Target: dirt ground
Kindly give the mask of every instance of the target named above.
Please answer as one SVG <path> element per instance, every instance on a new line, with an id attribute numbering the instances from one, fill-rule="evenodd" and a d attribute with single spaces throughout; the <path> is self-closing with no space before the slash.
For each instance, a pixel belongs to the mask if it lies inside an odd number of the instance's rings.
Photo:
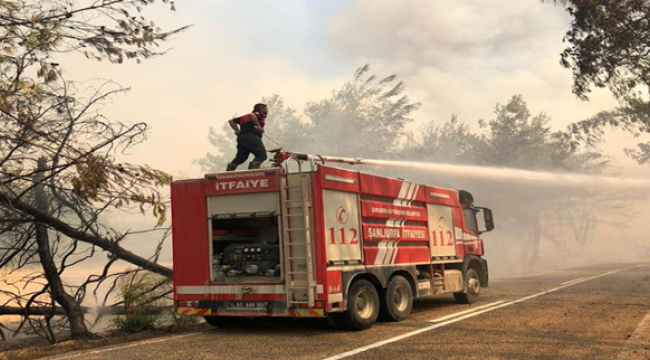
<path id="1" fill-rule="evenodd" d="M 194 324 L 170 327 L 153 331 L 149 331 L 133 334 L 103 333 L 97 339 L 89 340 L 64 340 L 56 344 L 51 345 L 46 340 L 39 338 L 26 338 L 14 340 L 7 342 L 0 342 L 0 360 L 29 360 L 64 354 L 70 352 L 79 350 L 90 349 L 148 339 L 165 335 L 207 330 L 212 327 L 204 323 L 199 324 Z"/>

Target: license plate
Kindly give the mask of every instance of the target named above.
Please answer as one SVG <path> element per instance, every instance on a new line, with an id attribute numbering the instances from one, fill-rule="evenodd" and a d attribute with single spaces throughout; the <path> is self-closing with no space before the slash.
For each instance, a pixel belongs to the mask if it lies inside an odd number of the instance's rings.
<path id="1" fill-rule="evenodd" d="M 237 302 L 229 302 L 227 303 L 227 307 L 228 309 L 239 310 L 266 310 L 268 307 L 268 302 L 250 301 L 241 301 Z"/>

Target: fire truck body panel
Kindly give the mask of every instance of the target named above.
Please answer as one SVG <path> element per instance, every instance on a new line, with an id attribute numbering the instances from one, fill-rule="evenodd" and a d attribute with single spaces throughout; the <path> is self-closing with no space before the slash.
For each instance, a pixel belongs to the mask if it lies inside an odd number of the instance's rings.
<path id="1" fill-rule="evenodd" d="M 481 285 L 487 286 L 487 265 L 484 259 L 482 241 L 475 232 L 468 229 L 465 217 L 470 214 L 476 224 L 475 211 L 462 204 L 458 191 L 428 186 L 397 179 L 322 165 L 305 172 L 285 173 L 280 169 L 240 171 L 207 175 L 205 179 L 174 182 L 172 186 L 172 213 L 174 269 L 174 296 L 177 313 L 187 315 L 254 317 L 265 316 L 321 317 L 348 310 L 347 296 L 354 281 L 364 279 L 371 281 L 379 290 L 386 289 L 393 277 L 400 275 L 408 280 L 414 298 L 435 294 L 462 292 L 465 287 L 463 277 L 469 267 L 481 272 Z"/>
<path id="2" fill-rule="evenodd" d="M 203 181 L 177 182 L 172 187 L 171 197 L 173 202 L 172 215 L 174 222 L 172 229 L 173 238 L 182 239 L 182 243 L 174 244 L 173 249 L 173 258 L 180 261 L 181 270 L 172 272 L 174 284 L 181 284 L 185 286 L 203 286 L 209 275 L 210 254 L 209 250 L 208 231 L 206 224 L 207 214 L 206 201 L 196 201 L 205 197 L 205 190 Z"/>

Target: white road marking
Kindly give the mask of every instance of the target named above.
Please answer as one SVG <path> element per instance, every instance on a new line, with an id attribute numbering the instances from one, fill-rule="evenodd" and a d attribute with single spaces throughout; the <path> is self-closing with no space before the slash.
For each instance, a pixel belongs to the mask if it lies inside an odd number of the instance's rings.
<path id="1" fill-rule="evenodd" d="M 500 302 L 496 302 L 476 307 L 471 308 L 471 309 L 455 313 L 448 315 L 432 320 L 428 321 L 434 323 L 440 322 L 454 318 L 465 314 L 470 313 L 486 308 L 503 303 L 505 301 L 498 301 Z"/>
<path id="2" fill-rule="evenodd" d="M 323 359 L 324 360 L 337 360 L 345 358 L 370 350 L 395 342 L 448 325 L 492 311 L 532 299 L 541 296 L 575 285 L 602 277 L 629 270 L 634 268 L 646 266 L 647 265 L 637 265 L 621 269 L 609 271 L 602 274 L 575 280 L 565 285 L 561 285 L 552 289 L 515 300 L 494 306 L 478 311 L 458 317 L 420 329 L 362 347 L 336 355 Z"/>
<path id="3" fill-rule="evenodd" d="M 581 278 L 570 280 L 561 284 L 561 285 L 565 285 L 573 283 L 577 281 L 579 281 L 585 278 L 586 277 L 581 277 Z"/>
<path id="4" fill-rule="evenodd" d="M 149 340 L 141 341 L 113 347 L 90 351 L 86 351 L 66 356 L 51 358 L 44 358 L 47 360 L 57 360 L 72 359 L 107 352 L 124 349 L 130 348 L 143 345 L 184 338 L 200 334 L 205 332 L 195 332 L 193 333 L 185 334 L 160 338 Z"/>
<path id="5" fill-rule="evenodd" d="M 650 311 L 643 319 L 628 340 L 628 342 L 619 356 L 618 355 L 618 360 L 623 360 L 642 359 L 642 356 L 647 356 L 645 357 L 650 358 L 650 350 L 646 347 L 645 352 L 633 349 L 634 345 L 638 345 L 642 342 L 650 342 Z"/>

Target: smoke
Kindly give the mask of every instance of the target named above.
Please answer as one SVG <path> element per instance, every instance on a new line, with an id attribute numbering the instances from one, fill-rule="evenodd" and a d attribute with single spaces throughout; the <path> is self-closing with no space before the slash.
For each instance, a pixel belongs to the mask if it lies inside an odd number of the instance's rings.
<path id="1" fill-rule="evenodd" d="M 650 181 L 639 178 L 552 172 L 466 165 L 405 161 L 363 160 L 363 163 L 373 166 L 371 172 L 386 176 L 397 177 L 437 187 L 469 190 L 474 196 L 476 205 L 492 208 L 497 228 L 492 232 L 483 234 L 491 278 L 515 276 L 519 274 L 603 263 L 612 263 L 636 260 L 647 260 L 650 256 L 650 243 L 644 235 L 647 219 L 647 199 L 650 194 Z"/>
<path id="2" fill-rule="evenodd" d="M 396 73 L 409 85 L 409 94 L 422 103 L 421 114 L 441 118 L 457 112 L 462 118 L 479 119 L 493 108 L 495 101 L 516 94 L 522 94 L 531 102 L 544 109 L 564 109 L 553 113 L 556 120 L 563 124 L 578 120 L 615 106 L 616 102 L 607 91 L 595 91 L 590 103 L 578 101 L 571 92 L 572 73 L 558 65 L 559 55 L 565 47 L 562 39 L 569 26 L 570 18 L 562 8 L 534 1 L 511 1 L 507 0 L 475 1 L 470 0 L 448 1 L 408 0 L 401 1 L 381 0 L 366 1 L 353 0 L 352 6 L 332 17 L 327 23 L 330 46 L 338 56 L 350 62 L 372 64 L 379 72 Z"/>
<path id="3" fill-rule="evenodd" d="M 605 188 L 634 189 L 638 188 L 650 190 L 650 181 L 644 179 L 626 178 L 568 173 L 557 173 L 505 168 L 494 168 L 478 166 L 404 161 L 370 160 L 364 159 L 363 162 L 372 165 L 377 165 L 408 168 L 423 171 L 432 171 L 438 174 L 464 177 L 468 178 L 488 180 L 497 180 L 509 182 L 516 182 L 545 184 L 563 187 L 583 188 L 587 187 L 594 188 L 607 187 Z"/>

